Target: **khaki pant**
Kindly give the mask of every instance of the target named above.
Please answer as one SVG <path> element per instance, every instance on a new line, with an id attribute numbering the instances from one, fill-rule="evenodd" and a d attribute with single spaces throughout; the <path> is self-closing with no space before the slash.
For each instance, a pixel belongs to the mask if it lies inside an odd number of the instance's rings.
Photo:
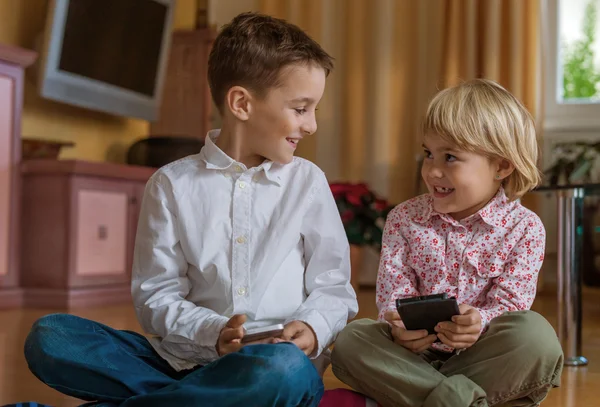
<path id="1" fill-rule="evenodd" d="M 537 406 L 545 398 L 552 387 L 559 387 L 563 362 L 563 353 L 554 329 L 543 317 L 531 310 L 507 313 L 492 320 L 487 332 L 471 347 L 457 355 L 440 352 L 431 349 L 419 355 L 393 343 L 387 324 L 367 319 L 353 321 L 340 333 L 335 343 L 332 358 L 332 368 L 335 375 L 346 384 L 376 400 L 383 406 L 426 407 L 508 406 Z"/>

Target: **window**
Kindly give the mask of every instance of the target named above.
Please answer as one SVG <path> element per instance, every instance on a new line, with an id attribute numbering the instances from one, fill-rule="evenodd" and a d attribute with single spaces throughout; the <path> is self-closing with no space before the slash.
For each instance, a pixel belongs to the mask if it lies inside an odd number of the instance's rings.
<path id="1" fill-rule="evenodd" d="M 545 128 L 549 130 L 583 130 L 600 129 L 600 0 L 547 0 L 545 13 L 542 17 L 546 59 L 546 107 Z"/>
<path id="2" fill-rule="evenodd" d="M 598 0 L 569 0 L 568 5 L 566 1 L 561 0 L 559 7 L 558 25 L 559 55 L 559 71 L 562 77 L 562 85 L 559 89 L 559 102 L 566 103 L 598 103 L 600 96 L 600 41 L 597 37 L 600 33 L 600 26 L 598 22 Z"/>
<path id="3" fill-rule="evenodd" d="M 563 155 L 555 149 L 559 144 L 582 143 L 597 143 L 600 138 L 600 95 L 599 91 L 600 53 L 600 0 L 539 0 L 542 7 L 541 23 L 542 29 L 542 49 L 544 57 L 544 107 L 542 168 L 548 171 Z M 540 216 L 543 220 L 547 234 L 547 253 L 556 253 L 557 232 L 556 201 L 553 195 L 547 195 L 542 203 Z M 582 170 L 580 160 L 575 160 L 575 168 Z M 571 160 L 577 156 L 570 154 Z"/>

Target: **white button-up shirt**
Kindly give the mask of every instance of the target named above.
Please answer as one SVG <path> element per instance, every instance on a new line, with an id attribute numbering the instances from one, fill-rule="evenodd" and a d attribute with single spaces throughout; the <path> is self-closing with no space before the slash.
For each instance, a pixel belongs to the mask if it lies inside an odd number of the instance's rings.
<path id="1" fill-rule="evenodd" d="M 214 144 L 219 133 L 217 129 L 210 132 L 200 153 L 169 164 L 157 171 L 147 183 L 136 234 L 132 279 L 132 294 L 136 312 L 143 329 L 154 337 L 149 340 L 157 352 L 178 371 L 217 360 L 216 344 L 220 331 L 233 314 L 247 314 L 247 329 L 296 320 L 305 322 L 314 330 L 318 344 L 311 357 L 315 358 L 327 347 L 358 309 L 355 292 L 349 283 L 350 273 L 349 245 L 339 214 L 324 173 L 309 161 L 297 157 L 287 166 L 268 161 L 249 170 L 244 164 L 234 161 Z"/>

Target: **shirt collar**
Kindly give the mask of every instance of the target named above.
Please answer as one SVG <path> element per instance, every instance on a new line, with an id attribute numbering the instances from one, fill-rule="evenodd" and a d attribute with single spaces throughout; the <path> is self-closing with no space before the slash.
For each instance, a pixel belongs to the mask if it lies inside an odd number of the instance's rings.
<path id="1" fill-rule="evenodd" d="M 480 219 L 492 227 L 504 227 L 503 220 L 508 209 L 508 198 L 506 197 L 504 189 L 501 187 L 497 193 L 487 205 L 476 213 L 465 219 L 466 223 L 475 219 Z M 438 216 L 444 220 L 450 222 L 457 222 L 447 214 L 443 214 L 436 212 L 433 208 L 433 198 L 428 194 L 424 211 L 414 219 L 415 222 L 423 224 L 430 220 L 434 216 Z"/>
<path id="2" fill-rule="evenodd" d="M 274 183 L 280 187 L 282 179 L 281 174 L 283 167 L 282 165 L 274 163 L 274 161 L 266 160 L 258 167 L 263 169 L 266 178 L 270 181 Z"/>
<path id="3" fill-rule="evenodd" d="M 233 166 L 235 161 L 219 148 L 215 143 L 215 141 L 218 137 L 220 133 L 219 129 L 214 130 L 210 130 L 205 138 L 205 143 L 202 152 L 202 159 L 206 164 L 207 169 L 225 170 Z"/>
<path id="4" fill-rule="evenodd" d="M 428 193 L 425 198 L 426 199 L 423 211 L 413 219 L 416 222 L 422 224 L 428 222 L 435 212 L 434 213 L 433 206 L 433 199 L 430 193 Z"/>
<path id="5" fill-rule="evenodd" d="M 504 189 L 501 187 L 492 200 L 476 214 L 486 223 L 491 226 L 500 228 L 504 226 L 505 220 L 505 216 L 510 207 L 508 198 L 506 197 Z"/>
<path id="6" fill-rule="evenodd" d="M 205 138 L 205 142 L 201 152 L 201 158 L 205 163 L 207 169 L 222 170 L 228 170 L 237 164 L 245 168 L 244 164 L 235 161 L 216 145 L 216 140 L 220 134 L 220 129 L 213 129 L 215 130 L 210 130 Z M 264 171 L 266 178 L 281 187 L 281 166 L 269 160 L 265 160 L 262 164 L 257 167 L 256 171 Z"/>

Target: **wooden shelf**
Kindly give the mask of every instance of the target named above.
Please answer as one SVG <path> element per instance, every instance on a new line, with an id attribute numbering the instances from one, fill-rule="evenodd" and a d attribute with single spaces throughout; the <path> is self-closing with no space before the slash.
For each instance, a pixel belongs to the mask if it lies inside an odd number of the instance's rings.
<path id="1" fill-rule="evenodd" d="M 21 162 L 21 172 L 23 176 L 34 174 L 38 174 L 55 175 L 64 174 L 94 176 L 135 181 L 147 181 L 156 170 L 155 168 L 112 163 L 83 161 L 79 160 L 52 160 L 36 159 Z"/>

